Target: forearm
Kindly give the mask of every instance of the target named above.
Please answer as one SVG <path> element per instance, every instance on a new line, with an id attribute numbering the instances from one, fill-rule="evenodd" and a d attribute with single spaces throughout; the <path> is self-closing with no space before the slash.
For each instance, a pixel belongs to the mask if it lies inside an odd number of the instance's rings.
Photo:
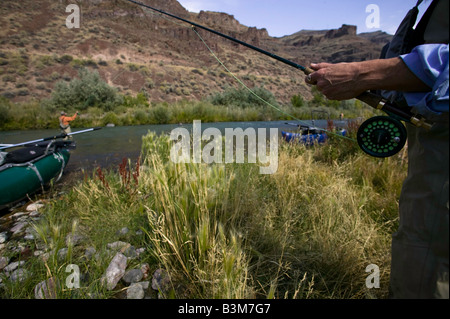
<path id="1" fill-rule="evenodd" d="M 431 89 L 413 74 L 401 58 L 383 59 L 360 62 L 331 64 L 327 63 L 312 64 L 311 67 L 315 72 L 311 74 L 311 80 L 307 83 L 316 84 L 318 88 L 327 98 L 337 100 L 344 100 L 354 98 L 368 90 L 391 90 L 409 92 L 417 92 L 428 91 Z"/>
<path id="2" fill-rule="evenodd" d="M 357 63 L 358 73 L 356 80 L 359 89 L 363 91 L 376 89 L 385 90 L 389 90 L 407 92 L 423 92 L 430 91 L 431 88 L 414 75 L 400 57 L 391 59 L 366 61 Z"/>
<path id="3" fill-rule="evenodd" d="M 66 121 L 73 121 L 77 118 L 78 112 L 77 112 L 71 117 L 66 117 Z"/>

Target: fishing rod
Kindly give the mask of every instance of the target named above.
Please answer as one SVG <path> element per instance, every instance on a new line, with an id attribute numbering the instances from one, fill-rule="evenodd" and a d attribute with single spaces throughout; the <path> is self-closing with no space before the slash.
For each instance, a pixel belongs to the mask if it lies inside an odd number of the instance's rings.
<path id="1" fill-rule="evenodd" d="M 390 103 L 382 97 L 374 93 L 367 91 L 355 98 L 376 109 L 384 111 L 390 117 L 375 117 L 366 121 L 359 129 L 357 139 L 359 145 L 363 151 L 372 156 L 379 157 L 389 157 L 394 155 L 400 151 L 406 143 L 407 137 L 406 129 L 400 121 L 405 121 L 417 127 L 421 127 L 428 130 L 434 125 L 421 115 L 412 113 L 411 109 L 400 108 Z M 195 27 L 199 28 L 224 38 L 265 55 L 271 58 L 302 71 L 306 76 L 316 71 L 312 69 L 301 65 L 257 47 L 222 33 L 191 21 L 153 7 L 138 1 L 132 0 L 125 0 L 137 5 L 151 10 L 189 24 L 195 31 Z"/>
<path id="2" fill-rule="evenodd" d="M 237 39 L 217 31 L 206 27 L 183 18 L 174 15 L 158 9 L 137 1 L 131 0 L 125 0 L 133 3 L 160 13 L 167 16 L 171 17 L 189 24 L 193 27 L 197 27 L 204 30 L 217 35 L 244 46 L 253 50 L 261 53 L 295 68 L 299 69 L 304 72 L 308 74 L 315 72 L 311 69 L 303 66 L 269 52 L 257 47 Z"/>
<path id="3" fill-rule="evenodd" d="M 75 132 L 69 133 L 65 133 L 58 135 L 35 140 L 31 141 L 24 142 L 16 144 L 0 144 L 0 150 L 31 144 L 47 141 L 51 140 L 55 140 L 61 138 L 66 138 L 64 137 L 80 134 L 94 131 L 99 130 L 102 128 L 100 127 L 94 127 L 96 128 L 92 128 Z"/>

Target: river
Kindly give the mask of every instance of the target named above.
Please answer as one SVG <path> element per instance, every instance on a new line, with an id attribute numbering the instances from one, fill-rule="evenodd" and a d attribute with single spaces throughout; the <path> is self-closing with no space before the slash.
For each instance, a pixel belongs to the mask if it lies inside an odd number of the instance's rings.
<path id="1" fill-rule="evenodd" d="M 152 125 L 130 126 L 105 127 L 100 130 L 81 134 L 74 135 L 77 146 L 72 152 L 71 158 L 66 169 L 66 174 L 82 170 L 87 171 L 92 170 L 99 166 L 105 168 L 115 165 L 121 162 L 123 158 L 137 159 L 140 153 L 142 141 L 142 137 L 151 131 L 157 134 L 169 134 L 174 128 L 183 127 L 191 131 L 193 124 L 174 125 L 170 125 Z M 234 122 L 212 123 L 201 123 L 202 130 L 212 127 L 217 128 L 224 134 L 225 128 L 240 128 L 244 129 L 251 128 L 266 128 L 268 132 L 270 128 L 278 128 L 280 135 L 282 130 L 295 131 L 294 121 L 273 121 L 269 122 Z M 0 131 L 0 144 L 11 144 L 24 142 L 61 134 L 58 129 L 51 130 L 4 131 Z M 313 123 L 319 127 L 326 127 L 327 123 L 323 120 L 317 120 Z M 310 120 L 301 124 L 312 124 Z M 75 132 L 82 130 L 81 128 L 71 130 Z"/>

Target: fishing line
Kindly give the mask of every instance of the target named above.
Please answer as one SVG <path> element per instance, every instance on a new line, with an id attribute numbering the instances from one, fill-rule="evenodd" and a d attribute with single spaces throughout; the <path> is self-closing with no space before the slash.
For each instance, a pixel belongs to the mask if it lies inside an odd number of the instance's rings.
<path id="1" fill-rule="evenodd" d="M 191 28 L 208 50 L 210 53 L 216 60 L 226 71 L 234 79 L 245 89 L 256 98 L 277 111 L 307 126 L 310 126 L 310 124 L 279 108 L 260 96 L 250 88 L 229 69 L 214 52 L 195 28 L 197 26 L 219 35 L 224 36 L 215 31 L 196 24 L 189 21 L 150 7 L 142 3 L 131 0 L 125 0 L 149 9 L 150 9 L 149 13 L 162 18 L 183 28 L 187 28 L 187 26 L 177 22 L 164 16 L 164 14 L 190 24 Z M 356 143 L 355 139 L 319 127 L 317 128 L 329 134 L 340 138 L 349 140 Z M 306 68 L 292 62 L 269 53 L 270 57 L 276 57 L 277 60 L 281 59 L 286 63 L 304 72 L 306 71 Z M 260 49 L 235 39 L 231 41 L 237 41 L 245 46 L 268 55 L 266 51 Z M 160 14 L 156 14 L 154 11 L 158 12 Z"/>
<path id="2" fill-rule="evenodd" d="M 204 44 L 211 54 L 226 71 L 244 88 L 248 91 L 254 96 L 261 101 L 284 115 L 288 116 L 302 124 L 302 123 L 308 126 L 310 125 L 306 122 L 301 120 L 277 107 L 268 101 L 261 97 L 251 89 L 229 69 L 226 66 L 218 57 L 201 36 L 195 29 L 193 26 L 192 29 Z M 333 135 L 356 142 L 356 140 L 340 134 L 318 127 L 319 129 L 332 135 Z"/>

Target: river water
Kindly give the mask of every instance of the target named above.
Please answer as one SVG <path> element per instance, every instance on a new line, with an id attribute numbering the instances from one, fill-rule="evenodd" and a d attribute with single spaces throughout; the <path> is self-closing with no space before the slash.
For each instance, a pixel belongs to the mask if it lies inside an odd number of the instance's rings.
<path id="1" fill-rule="evenodd" d="M 138 158 L 141 149 L 142 137 L 149 132 L 154 132 L 157 134 L 169 134 L 174 128 L 183 127 L 191 131 L 194 124 L 184 124 L 182 125 L 153 125 L 131 126 L 105 127 L 100 130 L 76 135 L 73 136 L 77 146 L 72 152 L 70 160 L 66 169 L 66 174 L 81 170 L 88 171 L 92 170 L 99 166 L 105 168 L 119 164 L 123 158 L 130 158 L 132 161 Z M 282 130 L 293 131 L 297 130 L 295 126 L 296 122 L 278 121 L 272 121 L 270 122 L 234 122 L 212 123 L 201 123 L 202 130 L 212 127 L 217 128 L 224 134 L 226 128 L 241 128 L 244 130 L 248 128 L 265 128 L 268 133 L 270 128 L 278 128 L 280 135 Z M 58 129 L 48 130 L 10 131 L 4 132 L 0 130 L 0 144 L 11 144 L 24 142 L 43 138 L 60 134 Z M 326 128 L 326 121 L 317 119 L 314 123 L 316 126 Z M 312 125 L 311 121 L 306 121 L 301 123 Z M 73 129 L 73 132 L 80 131 L 83 129 Z"/>

